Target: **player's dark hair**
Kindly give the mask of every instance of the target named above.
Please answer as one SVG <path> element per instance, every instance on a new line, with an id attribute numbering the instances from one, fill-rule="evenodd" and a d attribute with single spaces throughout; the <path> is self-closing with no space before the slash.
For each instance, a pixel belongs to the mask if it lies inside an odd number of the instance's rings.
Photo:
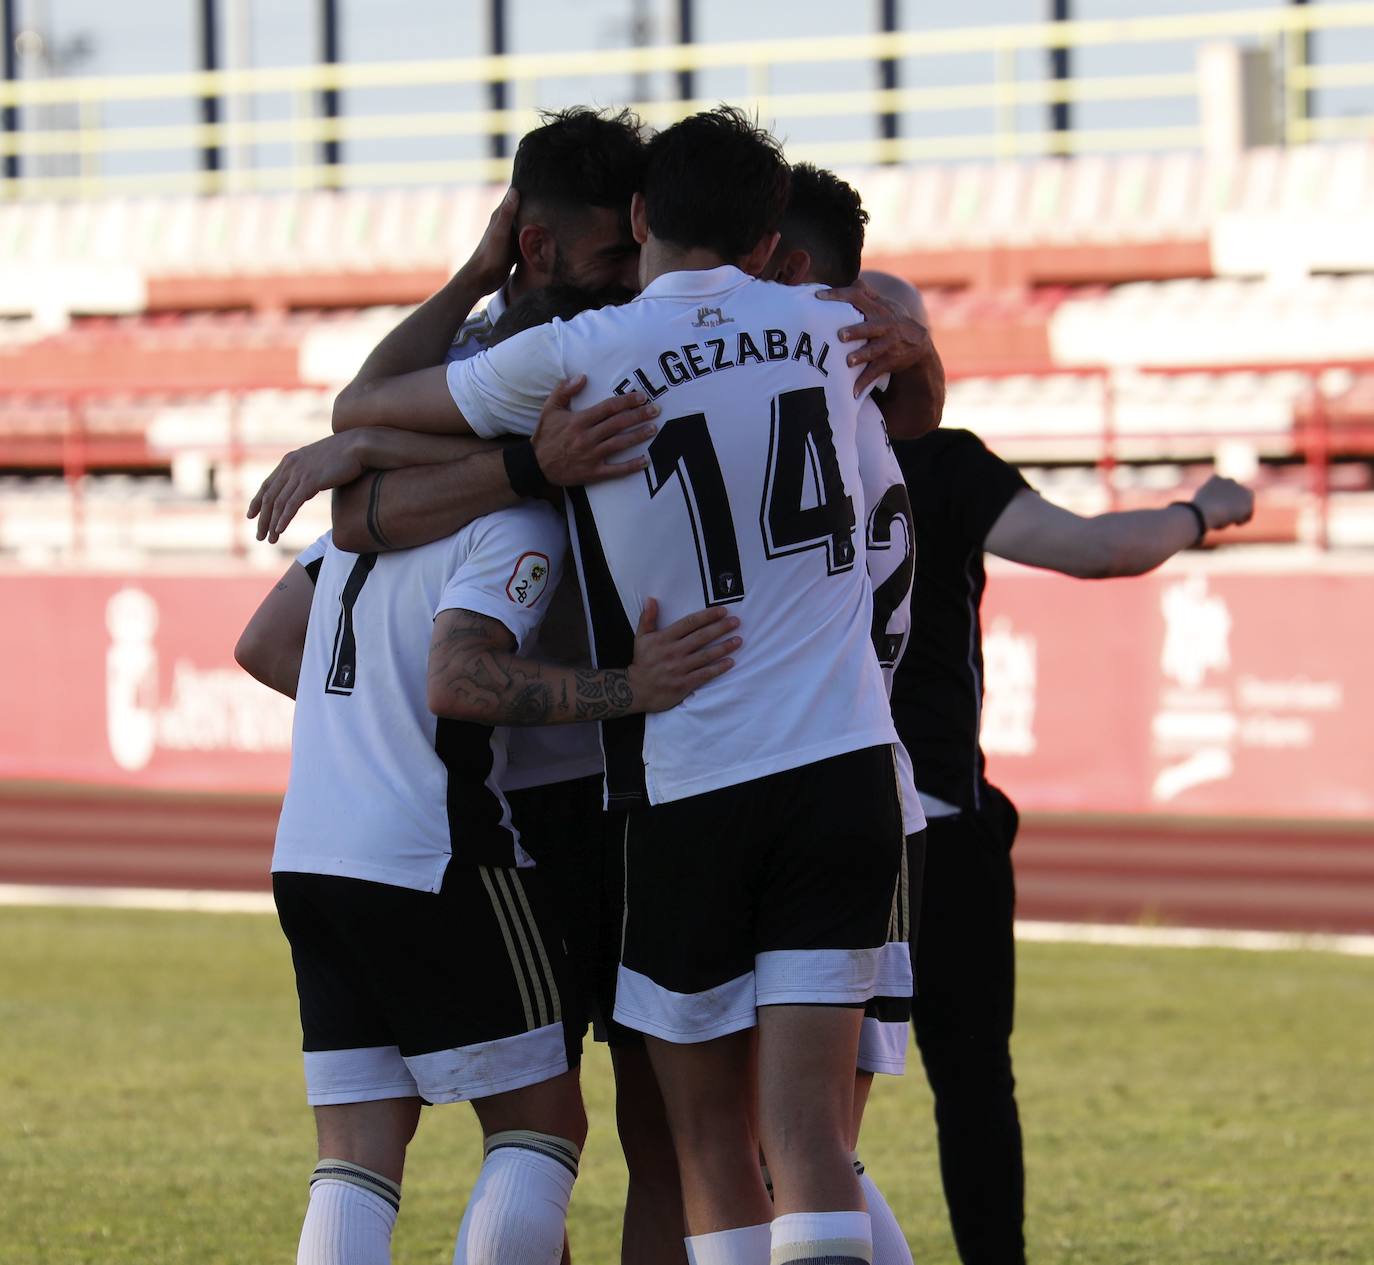
<path id="1" fill-rule="evenodd" d="M 801 162 L 793 167 L 790 199 L 782 221 L 780 250 L 804 249 L 811 255 L 813 279 L 835 287 L 852 285 L 859 276 L 866 229 L 869 218 L 857 190 L 830 171 Z"/>
<path id="2" fill-rule="evenodd" d="M 612 208 L 627 215 L 632 194 L 640 189 L 645 159 L 641 122 L 628 108 L 613 114 L 575 106 L 566 110 L 541 112 L 542 125 L 526 134 L 520 141 L 514 158 L 512 183 L 520 195 L 522 208 L 533 206 L 573 211 L 588 206 Z"/>
<path id="3" fill-rule="evenodd" d="M 622 304 L 636 297 L 634 291 L 617 286 L 591 291 L 565 285 L 554 285 L 531 291 L 509 306 L 493 327 L 491 341 L 492 345 L 523 331 L 547 323 L 555 318 L 569 320 L 586 310 Z"/>
<path id="4" fill-rule="evenodd" d="M 748 254 L 761 238 L 777 229 L 789 200 L 790 170 L 777 140 L 737 108 L 724 106 L 690 116 L 654 136 L 647 144 L 644 189 L 649 229 L 655 237 L 685 249 L 708 248 L 730 261 Z"/>

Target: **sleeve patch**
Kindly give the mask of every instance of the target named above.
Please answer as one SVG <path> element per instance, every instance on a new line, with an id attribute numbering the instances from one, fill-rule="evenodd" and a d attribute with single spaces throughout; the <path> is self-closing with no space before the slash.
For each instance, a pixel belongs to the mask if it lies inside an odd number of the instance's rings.
<path id="1" fill-rule="evenodd" d="M 529 608 L 536 604 L 546 587 L 550 570 L 550 560 L 545 554 L 537 552 L 526 552 L 520 556 L 505 588 L 507 597 L 514 603 L 524 608 Z"/>

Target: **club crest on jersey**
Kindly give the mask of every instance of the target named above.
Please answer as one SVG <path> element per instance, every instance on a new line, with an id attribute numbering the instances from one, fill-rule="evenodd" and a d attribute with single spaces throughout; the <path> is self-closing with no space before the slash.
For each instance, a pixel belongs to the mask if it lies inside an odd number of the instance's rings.
<path id="1" fill-rule="evenodd" d="M 527 552 L 519 558 L 506 587 L 506 594 L 511 601 L 522 607 L 529 607 L 535 604 L 545 589 L 550 568 L 549 558 L 539 552 Z"/>
<path id="2" fill-rule="evenodd" d="M 732 318 L 725 316 L 719 307 L 700 307 L 697 312 L 697 316 L 693 323 L 695 328 L 715 328 L 727 323 L 734 323 Z"/>

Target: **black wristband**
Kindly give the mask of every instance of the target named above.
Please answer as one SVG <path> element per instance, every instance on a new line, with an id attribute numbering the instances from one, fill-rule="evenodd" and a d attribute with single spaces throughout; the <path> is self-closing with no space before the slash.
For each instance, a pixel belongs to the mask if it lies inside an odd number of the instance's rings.
<path id="1" fill-rule="evenodd" d="M 550 486 L 540 467 L 531 441 L 529 439 L 506 445 L 503 450 L 503 459 L 508 480 L 513 491 L 520 497 L 535 498 L 545 495 Z"/>
<path id="2" fill-rule="evenodd" d="M 1197 521 L 1198 534 L 1191 548 L 1196 548 L 1202 545 L 1209 530 L 1204 514 L 1194 502 L 1179 500 L 1170 503 L 1170 507 L 1179 506 L 1189 510 Z"/>

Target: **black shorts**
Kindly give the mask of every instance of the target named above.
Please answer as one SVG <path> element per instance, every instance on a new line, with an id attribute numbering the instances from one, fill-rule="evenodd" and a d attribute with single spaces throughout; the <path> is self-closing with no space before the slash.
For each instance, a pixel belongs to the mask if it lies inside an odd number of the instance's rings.
<path id="1" fill-rule="evenodd" d="M 643 1035 L 616 1022 L 612 1016 L 624 918 L 624 846 L 626 819 L 624 811 L 603 811 L 603 778 L 598 775 L 507 793 L 514 823 L 520 831 L 522 844 L 547 880 L 560 916 L 568 956 L 583 1006 L 582 1031 L 589 1023 L 596 1039 L 617 1048 L 643 1044 Z"/>
<path id="2" fill-rule="evenodd" d="M 432 893 L 352 878 L 292 872 L 273 873 L 273 888 L 280 921 L 291 947 L 300 1004 L 308 1102 L 322 1105 L 416 1096 L 434 1104 L 487 1097 L 551 1079 L 577 1065 L 581 1050 L 575 1003 L 565 1006 L 570 975 L 544 879 L 537 870 L 450 865 L 441 892 Z"/>
<path id="3" fill-rule="evenodd" d="M 891 746 L 855 751 L 751 781 L 631 812 L 627 834 L 627 914 L 615 1009 L 618 1022 L 675 1043 L 704 1041 L 754 1025 L 758 1006 L 777 1004 L 826 1004 L 862 1007 L 877 994 L 884 946 L 888 940 L 904 854 L 900 805 Z"/>
<path id="4" fill-rule="evenodd" d="M 914 943 L 922 896 L 926 833 L 923 829 L 907 837 L 904 860 L 904 874 L 894 898 L 888 940 L 883 949 L 876 995 L 866 1004 L 861 1033 L 857 1064 L 860 1071 L 898 1075 L 904 1075 L 914 992 L 911 947 Z"/>

